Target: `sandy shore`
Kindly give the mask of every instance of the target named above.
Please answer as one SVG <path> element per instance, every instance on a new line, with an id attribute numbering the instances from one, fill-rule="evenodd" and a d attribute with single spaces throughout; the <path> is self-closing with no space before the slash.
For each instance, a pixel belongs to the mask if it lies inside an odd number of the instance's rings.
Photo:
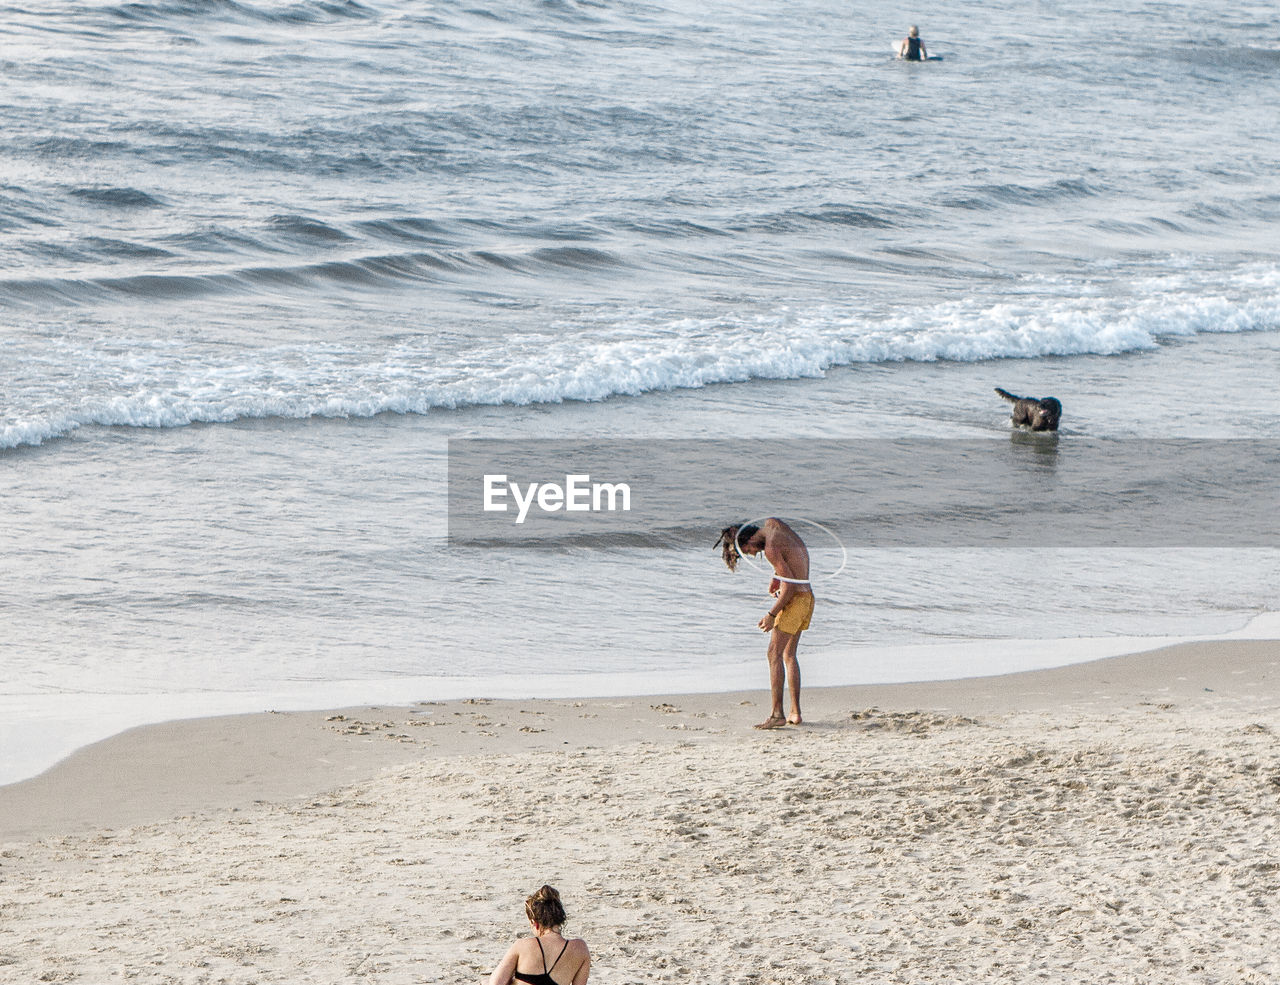
<path id="1" fill-rule="evenodd" d="M 449 704 L 213 719 L 138 729 L 83 751 L 42 777 L 0 789 L 0 982 L 329 983 L 471 982 L 482 978 L 522 926 L 522 897 L 545 880 L 563 890 L 574 930 L 593 946 L 593 982 L 1271 982 L 1280 979 L 1273 916 L 1280 885 L 1280 642 L 1198 643 L 1052 671 L 936 684 L 820 689 L 808 695 L 806 727 L 761 734 L 748 726 L 763 717 L 762 694 Z"/>

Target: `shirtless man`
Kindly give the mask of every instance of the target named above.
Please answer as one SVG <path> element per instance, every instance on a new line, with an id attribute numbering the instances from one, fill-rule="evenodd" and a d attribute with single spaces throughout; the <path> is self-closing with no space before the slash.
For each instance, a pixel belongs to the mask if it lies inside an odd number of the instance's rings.
<path id="1" fill-rule="evenodd" d="M 809 582 L 809 555 L 801 538 L 783 521 L 770 517 L 762 527 L 733 525 L 723 529 L 716 546 L 722 546 L 723 559 L 731 571 L 736 570 L 740 550 L 742 555 L 755 556 L 762 551 L 775 572 L 768 592 L 777 599 L 757 625 L 770 635 L 768 654 L 772 706 L 770 716 L 754 727 L 761 729 L 773 729 L 802 723 L 800 704 L 800 673 L 797 656 L 800 634 L 809 627 L 815 600 Z M 789 683 L 791 713 L 784 717 L 783 706 L 784 683 Z"/>

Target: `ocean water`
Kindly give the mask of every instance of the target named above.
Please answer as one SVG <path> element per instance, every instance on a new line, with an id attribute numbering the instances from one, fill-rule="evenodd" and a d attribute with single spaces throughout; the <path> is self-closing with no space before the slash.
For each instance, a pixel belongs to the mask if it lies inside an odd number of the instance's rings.
<path id="1" fill-rule="evenodd" d="M 4 139 L 0 144 L 0 711 L 0 783 L 32 773 L 82 741 L 155 716 L 478 693 L 582 694 L 759 683 L 761 580 L 728 573 L 703 541 L 547 552 L 449 547 L 445 540 L 449 438 L 758 438 L 761 456 L 743 471 L 786 470 L 788 443 L 809 437 L 1010 440 L 1007 408 L 992 386 L 1064 401 L 1060 439 L 1269 438 L 1280 423 L 1280 135 L 1266 124 L 1280 100 L 1280 17 L 1266 3 L 984 3 L 929 13 L 919 28 L 937 62 L 894 61 L 903 8 L 882 2 L 688 3 L 164 0 L 0 7 Z M 919 547 L 891 552 L 848 543 L 849 567 L 820 588 L 821 609 L 803 644 L 815 683 L 953 676 L 1043 665 L 1100 651 L 980 640 L 1155 639 L 1231 632 L 1280 605 L 1276 548 Z M 752 496 L 737 518 L 787 513 L 787 505 Z M 815 567 L 833 571 L 841 545 L 814 540 Z M 1028 570 L 1055 591 L 1024 593 Z"/>

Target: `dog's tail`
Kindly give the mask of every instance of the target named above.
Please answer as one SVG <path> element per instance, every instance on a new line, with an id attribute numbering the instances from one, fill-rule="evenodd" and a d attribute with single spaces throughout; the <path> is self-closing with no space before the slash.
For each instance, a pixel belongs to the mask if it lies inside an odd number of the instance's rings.
<path id="1" fill-rule="evenodd" d="M 995 392 L 1008 401 L 1015 403 L 1023 398 L 1016 396 L 1009 392 L 999 387 L 994 387 Z"/>

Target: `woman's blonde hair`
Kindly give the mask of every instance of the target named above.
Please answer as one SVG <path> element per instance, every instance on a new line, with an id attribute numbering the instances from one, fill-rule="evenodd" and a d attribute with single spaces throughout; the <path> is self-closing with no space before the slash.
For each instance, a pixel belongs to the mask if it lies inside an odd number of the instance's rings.
<path id="1" fill-rule="evenodd" d="M 918 26 L 912 25 L 909 29 L 909 36 L 914 37 L 918 37 L 919 33 Z"/>
<path id="2" fill-rule="evenodd" d="M 549 885 L 544 885 L 525 900 L 526 914 L 531 921 L 540 927 L 549 929 L 562 926 L 567 919 L 558 891 Z"/>

